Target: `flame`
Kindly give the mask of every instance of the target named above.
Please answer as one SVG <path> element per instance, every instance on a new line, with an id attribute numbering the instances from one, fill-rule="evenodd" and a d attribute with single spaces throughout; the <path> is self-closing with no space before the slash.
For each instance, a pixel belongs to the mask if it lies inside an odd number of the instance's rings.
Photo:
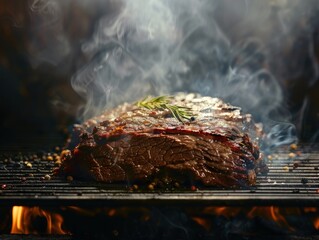
<path id="1" fill-rule="evenodd" d="M 318 209 L 315 207 L 305 207 L 304 210 L 305 213 L 316 213 Z"/>
<path id="2" fill-rule="evenodd" d="M 295 231 L 295 229 L 289 225 L 286 219 L 287 216 L 292 215 L 300 216 L 301 213 L 299 208 L 282 208 L 274 206 L 261 207 L 259 206 L 257 207 L 246 208 L 238 207 L 206 207 L 203 211 L 204 214 L 208 215 L 223 216 L 229 219 L 233 219 L 240 215 L 243 216 L 247 216 L 248 219 L 263 218 L 275 222 L 278 226 L 286 228 L 291 231 Z M 208 224 L 203 223 L 203 218 L 192 219 L 203 226 Z M 308 208 L 303 211 L 307 212 L 311 212 L 316 211 L 316 208 Z M 317 225 L 319 229 L 319 217 Z"/>
<path id="3" fill-rule="evenodd" d="M 228 218 L 232 218 L 238 215 L 242 210 L 241 208 L 237 207 L 207 207 L 204 209 L 204 213 L 209 214 L 211 214 L 219 216 L 224 216 Z"/>
<path id="4" fill-rule="evenodd" d="M 193 217 L 192 219 L 198 224 L 202 226 L 202 227 L 208 231 L 210 230 L 211 226 L 211 222 L 207 219 L 202 218 L 198 217 Z"/>
<path id="5" fill-rule="evenodd" d="M 269 207 L 253 207 L 247 216 L 252 219 L 252 218 L 261 217 L 270 220 L 274 221 L 277 224 L 282 227 L 285 227 L 291 231 L 292 231 L 296 230 L 290 226 L 287 221 L 284 215 L 280 212 L 280 208 L 279 207 L 271 206 Z"/>
<path id="6" fill-rule="evenodd" d="M 245 207 L 236 207 L 224 206 L 222 207 L 210 206 L 206 207 L 190 208 L 186 211 L 190 219 L 199 226 L 208 232 L 214 231 L 216 221 L 221 217 L 222 222 L 226 221 L 230 222 L 234 221 L 235 224 L 241 221 L 246 222 L 251 220 L 258 225 L 259 222 L 272 223 L 270 226 L 279 227 L 283 230 L 295 233 L 303 231 L 303 227 L 295 222 L 296 217 L 300 217 L 301 221 L 306 223 L 308 231 L 319 231 L 319 209 L 315 207 L 287 207 L 267 206 Z M 62 216 L 54 211 L 45 210 L 38 207 L 31 207 L 15 206 L 12 210 L 12 224 L 11 233 L 16 234 L 70 234 L 70 232 L 64 231 L 63 226 L 64 220 Z M 89 219 L 93 219 L 98 216 L 101 217 L 105 216 L 109 220 L 113 218 L 117 221 L 120 219 L 127 219 L 133 216 L 141 221 L 148 221 L 153 222 L 154 214 L 151 209 L 144 207 L 118 207 L 84 208 L 73 206 L 59 208 L 64 212 L 74 214 L 74 216 L 84 216 Z M 67 221 L 67 226 L 70 226 Z M 308 230 L 312 228 L 314 230 Z"/>
<path id="7" fill-rule="evenodd" d="M 314 220 L 314 226 L 316 230 L 319 230 L 319 217 L 315 219 Z"/>
<path id="8" fill-rule="evenodd" d="M 51 213 L 42 209 L 38 207 L 32 207 L 14 206 L 12 210 L 12 223 L 11 234 L 37 234 L 41 233 L 52 234 L 69 234 L 62 229 L 63 217 L 59 214 L 55 213 Z M 46 219 L 46 225 L 44 229 L 38 230 L 35 221 L 37 218 Z"/>

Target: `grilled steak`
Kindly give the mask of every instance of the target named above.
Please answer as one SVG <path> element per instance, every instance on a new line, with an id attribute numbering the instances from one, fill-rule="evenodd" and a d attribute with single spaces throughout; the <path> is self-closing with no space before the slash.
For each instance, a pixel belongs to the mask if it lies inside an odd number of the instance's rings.
<path id="1" fill-rule="evenodd" d="M 250 115 L 242 115 L 239 108 L 225 103 L 218 98 L 204 97 L 193 94 L 181 94 L 165 99 L 165 103 L 153 104 L 153 99 L 149 99 L 150 105 L 145 104 L 145 101 L 138 104 L 125 104 L 103 114 L 75 127 L 71 144 L 73 149 L 70 155 L 65 155 L 60 169 L 60 173 L 83 179 L 91 179 L 108 183 L 121 182 L 150 182 L 156 179 L 163 179 L 167 181 L 173 181 L 202 184 L 207 186 L 230 187 L 254 185 L 257 172 L 264 167 L 257 144 L 254 140 L 256 136 L 256 126 L 251 120 Z"/>

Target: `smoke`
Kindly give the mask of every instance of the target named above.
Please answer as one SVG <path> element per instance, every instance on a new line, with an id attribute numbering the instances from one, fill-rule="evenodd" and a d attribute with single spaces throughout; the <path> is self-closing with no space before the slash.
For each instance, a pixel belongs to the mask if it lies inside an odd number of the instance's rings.
<path id="1" fill-rule="evenodd" d="M 104 109 L 126 101 L 133 101 L 146 95 L 153 95 L 172 94 L 179 91 L 188 92 L 197 92 L 203 95 L 215 96 L 233 104 L 242 107 L 244 111 L 253 113 L 259 121 L 268 120 L 270 113 L 278 107 L 282 106 L 283 96 L 279 83 L 269 71 L 263 67 L 264 61 L 256 62 L 256 56 L 263 57 L 262 49 L 266 47 L 261 44 L 251 40 L 244 42 L 242 48 L 236 48 L 220 28 L 215 18 L 218 1 L 207 1 L 183 0 L 176 1 L 154 0 L 148 1 L 139 0 L 135 1 L 124 1 L 118 13 L 105 16 L 99 21 L 93 37 L 90 41 L 83 45 L 82 51 L 92 58 L 92 62 L 80 70 L 72 79 L 72 85 L 76 91 L 86 98 L 87 102 L 82 111 L 83 117 L 87 118 L 99 113 Z M 271 133 L 279 128 L 286 129 L 277 123 L 270 132 L 271 140 L 286 143 L 296 140 L 290 133 L 285 140 Z M 256 14 L 258 9 L 244 9 L 245 13 Z M 260 18 L 266 22 L 270 13 L 266 11 Z M 265 4 L 254 6 L 261 9 Z"/>
<path id="2" fill-rule="evenodd" d="M 61 19 L 63 18 L 62 13 L 62 9 L 67 6 L 63 1 L 59 2 L 51 0 L 35 0 L 30 3 L 30 7 L 32 20 L 36 19 L 39 23 L 36 28 L 32 29 L 32 35 L 42 36 L 38 38 L 36 37 L 32 38 L 32 40 L 29 44 L 28 48 L 30 57 L 30 63 L 33 68 L 37 68 L 40 64 L 44 63 L 48 63 L 55 66 L 59 64 L 71 51 L 71 47 L 65 33 L 63 29 L 63 25 Z M 46 33 L 42 35 L 43 31 Z"/>
<path id="3" fill-rule="evenodd" d="M 313 52 L 314 46 L 309 36 L 312 29 L 306 25 L 315 12 L 316 1 L 280 0 L 265 1 L 241 0 L 171 0 L 123 0 L 121 1 L 105 1 L 105 8 L 113 9 L 98 20 L 94 27 L 93 36 L 82 44 L 81 51 L 90 61 L 76 72 L 71 81 L 74 90 L 86 100 L 79 113 L 79 119 L 84 120 L 125 101 L 131 102 L 147 95 L 173 94 L 177 92 L 195 92 L 205 95 L 221 98 L 225 101 L 242 108 L 244 112 L 250 112 L 258 122 L 263 123 L 271 145 L 275 146 L 296 141 L 296 129 L 290 122 L 291 116 L 286 110 L 287 92 L 282 90 L 289 84 L 285 80 L 297 78 L 303 70 L 294 65 L 295 61 L 287 62 L 285 51 L 292 46 L 296 38 L 305 35 L 308 48 L 302 56 L 309 60 L 310 76 L 307 85 L 312 86 L 318 77 L 318 66 Z M 68 0 L 64 2 L 51 0 L 42 1 L 33 1 L 32 10 L 42 14 L 59 16 L 57 8 L 70 4 Z M 66 41 L 63 46 L 63 35 L 60 36 L 62 53 L 53 48 L 54 54 L 42 54 L 52 56 L 47 61 L 56 61 L 68 53 L 69 46 Z M 90 6 L 87 1 L 79 1 L 79 4 Z"/>

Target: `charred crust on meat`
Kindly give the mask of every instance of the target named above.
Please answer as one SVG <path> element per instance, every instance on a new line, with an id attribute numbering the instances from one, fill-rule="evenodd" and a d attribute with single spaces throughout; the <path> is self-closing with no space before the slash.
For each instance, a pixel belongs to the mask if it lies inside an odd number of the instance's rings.
<path id="1" fill-rule="evenodd" d="M 194 94 L 179 94 L 171 98 L 172 103 L 190 109 L 194 116 L 190 116 L 189 120 L 181 122 L 169 113 L 162 110 L 139 108 L 133 104 L 123 104 L 96 117 L 88 124 L 84 124 L 76 127 L 71 141 L 73 150 L 71 156 L 63 159 L 60 173 L 80 179 L 89 179 L 108 183 L 125 182 L 137 182 L 145 185 L 156 182 L 154 179 L 170 179 L 173 185 L 175 182 L 192 184 L 196 183 L 211 187 L 246 187 L 253 186 L 256 181 L 256 173 L 266 172 L 267 168 L 258 147 L 260 137 L 259 128 L 255 125 L 250 114 L 242 115 L 239 108 L 230 105 L 217 98 L 204 97 Z"/>

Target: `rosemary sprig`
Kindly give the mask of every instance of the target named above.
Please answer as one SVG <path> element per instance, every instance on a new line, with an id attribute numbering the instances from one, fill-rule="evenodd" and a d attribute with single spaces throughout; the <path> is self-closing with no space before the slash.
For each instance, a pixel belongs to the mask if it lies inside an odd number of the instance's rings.
<path id="1" fill-rule="evenodd" d="M 169 110 L 174 118 L 183 123 L 185 119 L 187 120 L 191 120 L 195 117 L 192 116 L 194 115 L 191 110 L 191 108 L 177 105 L 173 105 L 171 102 L 171 97 L 167 96 L 163 96 L 153 97 L 148 96 L 143 99 L 142 100 L 137 102 L 136 105 L 139 107 L 143 107 L 148 109 Z"/>

